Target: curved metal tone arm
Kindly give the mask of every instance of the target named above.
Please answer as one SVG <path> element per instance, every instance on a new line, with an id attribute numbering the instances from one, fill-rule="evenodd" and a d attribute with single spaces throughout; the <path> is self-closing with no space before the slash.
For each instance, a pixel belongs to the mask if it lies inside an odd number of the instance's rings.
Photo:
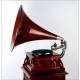
<path id="1" fill-rule="evenodd" d="M 62 50 L 62 54 L 61 52 L 60 57 L 61 58 L 64 56 L 66 48 L 67 48 L 67 44 L 65 40 L 64 42 L 64 46 Z"/>
<path id="2" fill-rule="evenodd" d="M 60 58 L 62 58 L 64 56 L 66 48 L 67 48 L 67 45 L 65 40 L 61 40 L 61 45 L 59 46 L 57 46 L 56 42 L 55 44 L 51 46 L 51 50 L 55 50 L 63 48 L 62 49 L 62 53 L 60 54 Z"/>

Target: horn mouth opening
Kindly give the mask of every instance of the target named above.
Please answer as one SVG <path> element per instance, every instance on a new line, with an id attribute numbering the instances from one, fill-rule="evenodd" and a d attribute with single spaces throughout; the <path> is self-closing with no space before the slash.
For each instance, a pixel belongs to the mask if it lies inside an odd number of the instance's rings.
<path id="1" fill-rule="evenodd" d="M 22 19 L 22 14 L 23 10 L 22 5 L 21 5 L 17 14 L 15 23 L 12 36 L 11 45 L 11 50 L 12 52 L 15 46 L 15 43 L 17 35 L 18 29 L 20 28 Z"/>

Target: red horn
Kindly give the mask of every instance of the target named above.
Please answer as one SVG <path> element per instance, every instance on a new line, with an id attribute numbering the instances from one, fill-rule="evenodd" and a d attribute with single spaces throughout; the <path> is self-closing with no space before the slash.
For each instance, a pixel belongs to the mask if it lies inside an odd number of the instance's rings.
<path id="1" fill-rule="evenodd" d="M 23 6 L 20 6 L 17 16 L 14 28 L 12 38 L 12 42 L 11 43 L 12 49 L 16 46 L 25 42 L 36 40 L 40 40 L 47 39 L 59 40 L 63 39 L 63 38 L 57 35 L 46 30 L 42 28 L 31 20 L 25 13 L 22 7 Z"/>

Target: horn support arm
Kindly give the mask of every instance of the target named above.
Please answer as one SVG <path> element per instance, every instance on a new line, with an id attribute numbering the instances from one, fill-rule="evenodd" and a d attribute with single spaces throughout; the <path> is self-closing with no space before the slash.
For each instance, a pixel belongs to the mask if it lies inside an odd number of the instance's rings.
<path id="1" fill-rule="evenodd" d="M 55 50 L 61 49 L 62 47 L 62 53 L 61 51 L 60 58 L 62 58 L 64 56 L 66 48 L 67 48 L 67 42 L 65 40 L 61 40 L 61 45 L 59 46 L 58 47 L 56 43 L 53 43 L 55 44 L 51 46 L 51 51 L 52 49 L 55 53 Z"/>

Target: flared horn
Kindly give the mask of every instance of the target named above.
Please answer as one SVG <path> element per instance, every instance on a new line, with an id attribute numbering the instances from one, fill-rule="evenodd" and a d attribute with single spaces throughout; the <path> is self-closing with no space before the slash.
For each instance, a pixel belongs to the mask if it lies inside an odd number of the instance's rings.
<path id="1" fill-rule="evenodd" d="M 50 39 L 57 40 L 62 40 L 63 38 L 57 35 L 46 30 L 42 28 L 31 20 L 25 13 L 22 7 L 23 6 L 20 6 L 17 16 L 14 28 L 12 38 L 11 47 L 12 45 L 12 51 L 14 47 L 25 42 L 36 40 Z"/>

